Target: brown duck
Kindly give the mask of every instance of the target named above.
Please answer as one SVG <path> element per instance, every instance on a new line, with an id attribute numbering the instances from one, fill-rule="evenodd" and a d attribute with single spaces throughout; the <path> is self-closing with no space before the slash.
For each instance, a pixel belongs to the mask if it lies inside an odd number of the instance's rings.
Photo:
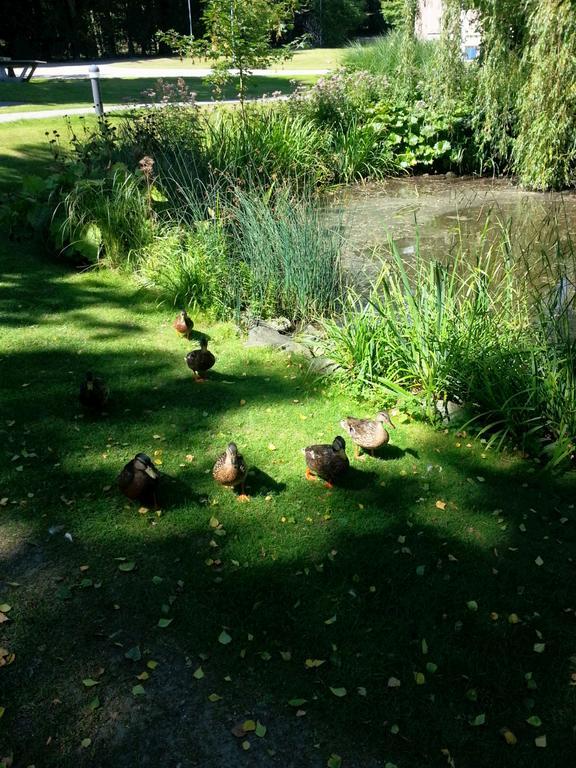
<path id="1" fill-rule="evenodd" d="M 187 339 L 189 339 L 194 326 L 192 319 L 188 315 L 186 310 L 182 310 L 177 317 L 173 324 L 174 329 L 176 330 L 178 334 Z"/>
<path id="2" fill-rule="evenodd" d="M 388 443 L 390 439 L 389 433 L 383 425 L 387 424 L 390 428 L 395 429 L 395 425 L 393 424 L 389 415 L 385 410 L 377 413 L 374 419 L 359 419 L 352 417 L 347 417 L 340 422 L 341 427 L 348 433 L 355 444 L 355 458 L 358 458 L 359 454 L 358 447 L 369 450 L 372 456 L 374 454 L 374 450 Z"/>
<path id="3" fill-rule="evenodd" d="M 103 379 L 94 376 L 91 372 L 87 372 L 85 379 L 80 386 L 79 399 L 82 406 L 88 410 L 96 412 L 101 412 L 107 404 L 109 397 L 109 390 Z"/>
<path id="4" fill-rule="evenodd" d="M 185 357 L 185 360 L 189 368 L 194 372 L 196 381 L 199 382 L 206 381 L 202 378 L 201 374 L 205 373 L 214 366 L 216 359 L 214 355 L 208 350 L 208 342 L 206 338 L 203 338 L 200 342 L 200 349 L 190 351 Z"/>
<path id="5" fill-rule="evenodd" d="M 322 444 L 310 446 L 304 449 L 306 464 L 306 478 L 310 480 L 315 480 L 317 476 L 322 478 L 327 481 L 327 486 L 332 487 L 349 468 L 349 461 L 345 449 L 345 441 L 341 436 L 337 436 L 334 440 L 332 444 Z"/>
<path id="6" fill-rule="evenodd" d="M 247 474 L 247 467 L 242 455 L 238 453 L 238 449 L 236 444 L 232 442 L 228 444 L 225 452 L 218 457 L 214 465 L 212 472 L 214 479 L 223 486 L 233 488 L 240 485 L 241 493 L 238 497 L 238 501 L 246 501 L 250 498 L 245 494 L 245 481 Z"/>
<path id="7" fill-rule="evenodd" d="M 160 473 L 148 455 L 144 453 L 138 453 L 133 459 L 124 466 L 118 477 L 118 485 L 121 492 L 127 497 L 132 500 L 139 500 L 146 505 L 151 502 L 157 507 L 156 493 L 160 477 Z"/>

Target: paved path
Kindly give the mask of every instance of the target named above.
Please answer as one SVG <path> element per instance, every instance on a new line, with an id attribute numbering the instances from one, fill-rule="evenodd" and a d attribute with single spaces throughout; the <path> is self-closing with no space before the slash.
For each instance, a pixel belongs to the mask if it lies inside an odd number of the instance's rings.
<path id="1" fill-rule="evenodd" d="M 116 63 L 87 62 L 80 64 L 62 64 L 58 63 L 38 66 L 34 77 L 51 78 L 80 79 L 88 77 L 88 69 L 91 64 L 96 64 L 99 68 L 101 78 L 137 78 L 141 77 L 152 78 L 205 77 L 212 72 L 212 68 L 200 67 L 150 67 L 134 65 L 120 66 Z M 282 75 L 292 77 L 310 75 L 323 75 L 328 73 L 329 69 L 312 69 L 277 68 L 273 69 L 257 69 L 252 71 L 255 76 L 275 76 Z M 231 70 L 232 74 L 236 74 L 236 70 Z"/>

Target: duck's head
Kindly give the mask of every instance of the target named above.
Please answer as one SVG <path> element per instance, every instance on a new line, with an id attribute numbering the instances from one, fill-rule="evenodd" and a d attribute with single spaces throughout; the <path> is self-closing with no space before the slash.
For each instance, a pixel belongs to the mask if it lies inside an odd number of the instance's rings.
<path id="1" fill-rule="evenodd" d="M 345 445 L 346 445 L 344 440 L 341 436 L 337 436 L 334 440 L 332 444 L 333 451 L 336 453 L 345 453 Z"/>
<path id="2" fill-rule="evenodd" d="M 238 462 L 238 450 L 237 446 L 233 441 L 227 445 L 226 452 L 226 457 L 228 461 L 234 465 Z"/>
<path id="3" fill-rule="evenodd" d="M 185 321 L 186 320 L 188 316 L 186 310 L 182 310 L 179 314 L 179 318 L 181 321 Z"/>
<path id="4" fill-rule="evenodd" d="M 140 471 L 144 471 L 147 475 L 153 479 L 159 479 L 160 474 L 150 458 L 147 454 L 141 452 L 137 454 L 134 459 L 134 467 Z"/>
<path id="5" fill-rule="evenodd" d="M 380 411 L 376 416 L 376 420 L 380 422 L 387 424 L 391 428 L 395 429 L 395 425 L 392 422 L 390 416 L 387 411 Z"/>

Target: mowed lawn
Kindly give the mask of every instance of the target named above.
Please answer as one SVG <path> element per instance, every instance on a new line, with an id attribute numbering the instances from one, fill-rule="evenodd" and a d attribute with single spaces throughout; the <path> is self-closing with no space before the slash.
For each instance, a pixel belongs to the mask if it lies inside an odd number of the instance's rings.
<path id="1" fill-rule="evenodd" d="M 0 101 L 7 105 L 0 107 L 0 114 L 9 114 L 15 112 L 36 111 L 40 109 L 68 109 L 91 106 L 92 100 L 91 85 L 89 79 L 58 79 L 36 78 L 27 83 L 0 82 Z M 102 101 L 105 105 L 148 103 L 161 100 L 163 92 L 159 80 L 174 86 L 179 76 L 176 71 L 174 76 L 162 78 L 101 78 Z M 275 93 L 287 94 L 292 92 L 297 85 L 313 83 L 318 77 L 313 75 L 302 75 L 296 77 L 278 74 L 267 76 L 260 76 L 251 78 L 248 89 L 248 98 L 257 98 Z M 183 79 L 189 92 L 195 93 L 198 101 L 209 101 L 214 97 L 211 88 L 202 77 L 187 77 Z M 223 97 L 227 99 L 236 99 L 238 92 L 238 81 L 234 78 L 224 90 Z M 158 94 L 154 99 L 146 94 L 151 90 Z"/>
<path id="2" fill-rule="evenodd" d="M 177 309 L 160 307 L 126 275 L 97 270 L 78 272 L 61 264 L 23 237 L 0 242 L 0 428 L 3 448 L 0 497 L 0 758 L 13 756 L 15 766 L 244 766 L 342 767 L 503 766 L 572 766 L 576 679 L 574 573 L 576 524 L 574 476 L 551 479 L 518 453 L 498 454 L 464 433 L 432 429 L 399 412 L 391 445 L 376 457 L 355 462 L 342 487 L 331 490 L 304 478 L 303 446 L 334 439 L 342 416 L 374 413 L 382 404 L 355 402 L 345 388 L 309 376 L 306 363 L 274 352 L 246 348 L 234 325 L 195 318 L 197 331 L 207 333 L 218 361 L 206 384 L 195 384 L 183 358 L 192 344 L 179 339 L 171 327 Z M 117 472 L 138 450 L 151 454 L 163 472 L 159 511 L 143 509 L 118 495 Z M 212 482 L 211 465 L 229 440 L 236 441 L 251 468 L 246 504 Z M 76 399 L 79 383 L 87 369 L 106 378 L 113 394 L 106 417 L 85 417 Z"/>

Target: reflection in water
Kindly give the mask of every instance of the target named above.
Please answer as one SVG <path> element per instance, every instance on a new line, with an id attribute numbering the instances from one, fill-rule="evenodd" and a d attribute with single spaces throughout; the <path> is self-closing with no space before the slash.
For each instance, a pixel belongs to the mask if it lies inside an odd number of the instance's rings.
<path id="1" fill-rule="evenodd" d="M 572 192 L 562 194 L 525 192 L 504 179 L 480 179 L 469 177 L 419 176 L 348 187 L 333 193 L 330 213 L 344 222 L 345 249 L 344 262 L 346 269 L 355 276 L 354 281 L 360 286 L 378 272 L 380 259 L 386 256 L 388 236 L 392 238 L 407 261 L 414 257 L 418 235 L 421 255 L 444 261 L 461 244 L 465 252 L 474 253 L 482 242 L 484 248 L 503 241 L 503 231 L 509 232 L 510 255 L 515 258 L 540 259 L 543 249 L 554 259 L 558 243 L 570 239 L 576 242 L 576 194 Z"/>

